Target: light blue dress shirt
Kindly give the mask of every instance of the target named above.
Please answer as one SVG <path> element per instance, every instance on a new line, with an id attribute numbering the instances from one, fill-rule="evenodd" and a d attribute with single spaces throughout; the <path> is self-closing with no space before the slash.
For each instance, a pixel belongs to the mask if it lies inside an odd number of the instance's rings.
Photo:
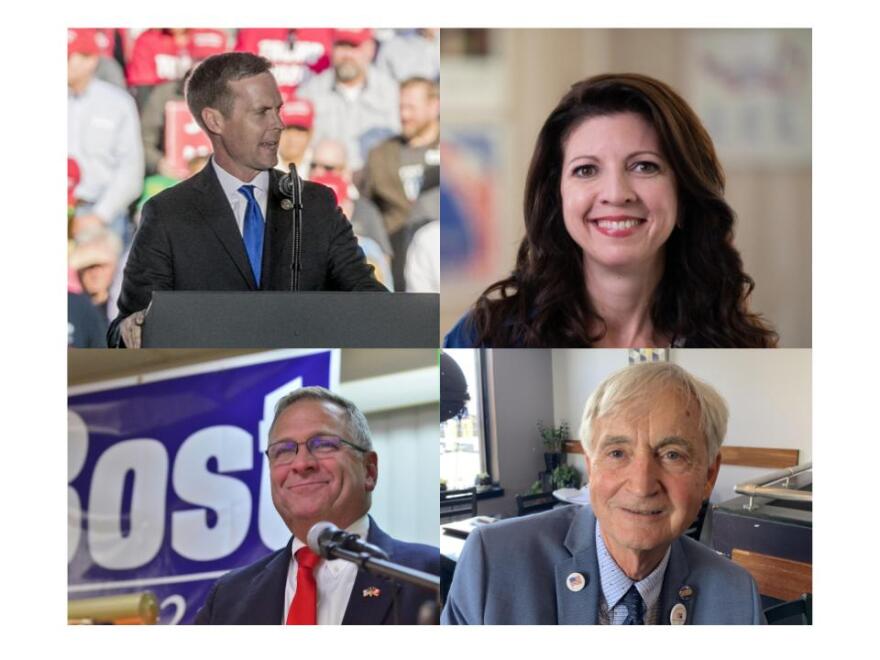
<path id="1" fill-rule="evenodd" d="M 648 626 L 657 624 L 659 598 L 667 565 L 670 557 L 671 546 L 666 552 L 662 560 L 652 572 L 640 581 L 635 582 L 622 571 L 610 554 L 604 543 L 600 530 L 598 522 L 595 527 L 595 535 L 601 587 L 601 594 L 599 606 L 599 625 L 622 625 L 628 614 L 627 609 L 622 602 L 624 596 L 634 583 L 645 604 L 645 622 Z"/>

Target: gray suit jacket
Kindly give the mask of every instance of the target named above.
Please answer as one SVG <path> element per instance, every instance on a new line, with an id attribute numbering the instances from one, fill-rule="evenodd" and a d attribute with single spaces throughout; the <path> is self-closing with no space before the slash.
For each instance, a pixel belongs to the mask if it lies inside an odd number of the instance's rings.
<path id="1" fill-rule="evenodd" d="M 441 617 L 441 624 L 597 624 L 601 591 L 595 541 L 596 518 L 589 507 L 571 506 L 543 513 L 491 524 L 470 533 L 456 568 L 448 598 Z M 687 536 L 674 541 L 661 592 L 659 622 L 669 623 L 671 610 L 679 602 L 687 609 L 686 624 L 764 624 L 760 599 L 755 583 L 746 571 Z M 567 576 L 579 572 L 587 583 L 581 591 L 572 591 L 566 586 Z M 690 595 L 682 598 L 682 587 L 690 586 Z"/>

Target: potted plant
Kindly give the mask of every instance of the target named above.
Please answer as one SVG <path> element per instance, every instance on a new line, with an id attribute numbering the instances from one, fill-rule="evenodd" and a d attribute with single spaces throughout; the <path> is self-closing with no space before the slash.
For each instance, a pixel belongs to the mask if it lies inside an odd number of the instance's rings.
<path id="1" fill-rule="evenodd" d="M 446 491 L 447 489 L 447 480 L 445 479 L 440 479 L 440 491 Z"/>
<path id="2" fill-rule="evenodd" d="M 569 488 L 576 488 L 580 487 L 580 475 L 575 468 L 567 464 L 561 464 L 552 471 L 551 479 L 554 489 Z"/>
<path id="3" fill-rule="evenodd" d="M 482 491 L 487 489 L 492 486 L 492 480 L 489 474 L 484 472 L 476 474 L 475 481 L 475 485 L 478 491 Z"/>
<path id="4" fill-rule="evenodd" d="M 542 483 L 540 480 L 536 480 L 529 488 L 524 495 L 535 495 L 544 492 Z"/>
<path id="5" fill-rule="evenodd" d="M 551 472 L 560 465 L 564 441 L 568 439 L 569 433 L 568 422 L 563 422 L 557 427 L 554 426 L 546 427 L 541 420 L 537 424 L 544 448 L 544 456 L 546 471 Z"/>

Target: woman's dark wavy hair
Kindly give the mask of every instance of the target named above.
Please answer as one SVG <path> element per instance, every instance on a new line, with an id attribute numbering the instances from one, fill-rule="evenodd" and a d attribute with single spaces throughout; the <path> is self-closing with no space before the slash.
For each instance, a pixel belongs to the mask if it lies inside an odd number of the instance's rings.
<path id="1" fill-rule="evenodd" d="M 733 244 L 734 213 L 723 198 L 725 179 L 711 139 L 695 113 L 679 95 L 662 82 L 640 74 L 604 74 L 574 84 L 547 119 L 540 131 L 528 172 L 524 196 L 525 237 L 520 245 L 512 275 L 489 286 L 475 303 L 474 318 L 480 346 L 588 347 L 605 335 L 604 322 L 589 302 L 585 287 L 582 251 L 569 235 L 564 225 L 560 188 L 564 145 L 571 132 L 587 118 L 634 111 L 655 128 L 664 154 L 676 176 L 680 223 L 665 244 L 665 270 L 651 304 L 651 318 L 655 331 L 686 340 L 689 346 L 718 347 L 774 347 L 778 336 L 758 315 L 749 312 L 747 302 L 755 283 L 743 270 L 741 257 Z M 588 328 L 604 328 L 591 336 Z"/>

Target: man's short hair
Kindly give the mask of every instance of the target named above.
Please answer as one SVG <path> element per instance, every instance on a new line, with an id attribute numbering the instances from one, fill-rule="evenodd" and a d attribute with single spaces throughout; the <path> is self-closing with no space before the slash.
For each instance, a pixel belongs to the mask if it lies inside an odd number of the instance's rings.
<path id="1" fill-rule="evenodd" d="M 207 107 L 218 109 L 226 118 L 231 114 L 234 98 L 228 86 L 229 82 L 265 73 L 271 70 L 271 62 L 265 58 L 248 52 L 229 52 L 208 57 L 196 66 L 185 82 L 185 98 L 191 113 L 201 128 L 206 131 L 201 115 L 202 110 Z"/>
<path id="2" fill-rule="evenodd" d="M 430 99 L 439 98 L 439 87 L 436 82 L 427 78 L 415 76 L 406 79 L 400 83 L 399 89 L 402 91 L 408 87 L 419 86 L 424 86 L 425 88 L 426 96 Z"/>
<path id="3" fill-rule="evenodd" d="M 372 450 L 371 434 L 366 418 L 353 402 L 320 386 L 310 386 L 301 388 L 285 396 L 276 404 L 274 418 L 269 430 L 270 435 L 279 417 L 285 410 L 301 400 L 313 400 L 329 402 L 336 405 L 343 413 L 351 436 L 345 439 L 367 450 Z"/>
<path id="4" fill-rule="evenodd" d="M 709 462 L 713 462 L 718 454 L 726 433 L 729 412 L 724 399 L 711 385 L 695 377 L 679 366 L 668 362 L 651 362 L 634 364 L 609 376 L 594 391 L 586 402 L 580 430 L 580 440 L 587 456 L 592 456 L 593 428 L 597 420 L 620 411 L 626 405 L 632 403 L 644 405 L 660 389 L 675 388 L 685 400 L 696 404 L 700 412 L 700 428 L 705 437 Z"/>

